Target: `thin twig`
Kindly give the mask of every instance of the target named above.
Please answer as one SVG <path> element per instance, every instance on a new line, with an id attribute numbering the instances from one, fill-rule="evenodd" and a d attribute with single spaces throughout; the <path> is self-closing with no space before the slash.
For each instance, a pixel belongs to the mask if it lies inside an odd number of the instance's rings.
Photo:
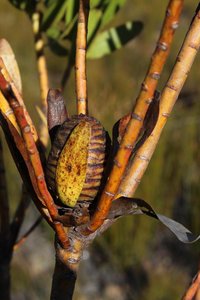
<path id="1" fill-rule="evenodd" d="M 153 54 L 151 60 L 150 64 L 148 69 L 144 80 L 141 86 L 140 92 L 136 100 L 136 104 L 132 113 L 133 114 L 132 127 L 134 130 L 134 138 L 133 143 L 137 142 L 136 141 L 142 126 L 142 122 L 145 116 L 149 106 L 153 99 L 154 93 L 157 87 L 158 81 L 161 75 L 164 66 L 170 52 L 170 50 L 175 31 L 178 28 L 179 20 L 183 5 L 184 0 L 170 0 L 166 11 L 166 15 L 163 24 L 162 29 Z M 125 131 L 126 127 L 131 119 L 131 114 L 124 116 L 120 121 L 119 130 L 122 138 Z M 142 121 L 133 118 L 137 116 Z"/>
<path id="2" fill-rule="evenodd" d="M 48 211 L 45 205 L 42 197 L 37 186 L 37 182 L 31 162 L 29 158 L 27 149 L 22 137 L 13 125 L 6 116 L 0 112 L 0 119 L 1 125 L 3 130 L 10 150 L 16 165 L 24 183 L 38 209 L 47 221 L 51 227 L 53 227 L 53 223 Z"/>
<path id="3" fill-rule="evenodd" d="M 79 5 L 78 25 L 77 28 L 76 49 L 75 73 L 76 81 L 76 90 L 77 106 L 77 110 L 78 114 L 88 114 L 87 84 L 86 67 L 86 58 L 87 36 L 87 27 L 89 11 L 89 0 L 80 0 Z"/>
<path id="4" fill-rule="evenodd" d="M 136 106 L 131 116 L 131 120 L 129 121 L 128 126 L 121 142 L 120 147 L 113 161 L 113 166 L 106 185 L 101 195 L 99 203 L 97 208 L 88 227 L 82 232 L 87 235 L 99 228 L 105 219 L 111 206 L 112 201 L 114 198 L 120 184 L 134 146 L 143 124 L 144 118 L 150 103 L 152 100 L 160 73 L 167 56 L 168 50 L 171 43 L 174 31 L 177 26 L 183 1 L 177 0 L 172 0 L 167 8 L 167 12 L 160 39 L 158 40 L 161 42 L 165 41 L 165 47 L 162 47 L 158 44 L 154 59 L 153 60 L 144 82 L 142 88 L 141 92 L 137 100 Z"/>
<path id="5" fill-rule="evenodd" d="M 186 80 L 191 67 L 194 61 L 196 55 L 200 46 L 200 13 L 198 8 L 198 10 L 195 17 L 190 27 L 183 44 L 178 56 L 170 77 L 163 91 L 160 102 L 160 106 L 158 119 L 155 127 L 151 134 L 141 147 L 136 153 L 132 163 L 121 184 L 119 189 L 118 196 L 122 195 L 127 196 L 132 196 L 141 180 L 156 147 L 165 124 L 170 114 L 182 88 Z"/>
<path id="6" fill-rule="evenodd" d="M 200 270 L 193 279 L 192 283 L 191 284 L 187 290 L 182 298 L 182 300 L 195 300 L 195 298 L 193 297 L 195 297 L 197 293 L 199 288 L 200 288 Z"/>
<path id="7" fill-rule="evenodd" d="M 37 227 L 41 222 L 43 219 L 42 215 L 41 217 L 40 215 L 35 222 L 33 224 L 21 238 L 16 242 L 14 246 L 14 250 L 20 249 L 18 248 L 21 247 L 21 246 L 26 240 L 30 235 Z"/>
<path id="8" fill-rule="evenodd" d="M 47 95 L 49 88 L 49 82 L 47 68 L 46 58 L 44 52 L 44 43 L 40 29 L 40 14 L 39 12 L 35 12 L 32 16 L 32 25 L 34 37 L 35 44 L 35 48 L 37 63 L 38 74 L 40 86 L 40 96 L 43 114 L 47 115 Z M 40 139 L 45 147 L 47 146 L 49 138 L 47 126 L 42 121 L 40 128 Z"/>
<path id="9" fill-rule="evenodd" d="M 0 60 L 0 87 L 4 95 L 8 101 L 13 110 L 15 114 L 16 119 L 21 131 L 23 138 L 25 144 L 27 149 L 27 153 L 35 176 L 37 187 L 48 210 L 54 223 L 54 227 L 60 241 L 63 247 L 66 248 L 70 245 L 66 235 L 63 225 L 59 222 L 55 221 L 58 213 L 57 209 L 51 196 L 46 185 L 44 173 L 40 157 L 33 135 L 31 131 L 31 127 L 26 117 L 24 107 L 20 105 L 18 100 L 14 93 L 12 84 L 7 81 L 4 75 L 6 71 L 5 66 L 2 60 Z"/>
<path id="10" fill-rule="evenodd" d="M 0 70 L 3 77 L 2 77 L 1 76 L 0 81 L 1 81 L 1 77 L 2 78 L 3 81 L 1 82 L 0 83 L 1 87 L 1 93 L 2 91 L 2 90 L 6 90 L 6 88 L 10 86 L 11 88 L 12 86 L 12 92 L 14 96 L 17 100 L 18 102 L 23 108 L 25 116 L 31 128 L 31 131 L 36 142 L 38 141 L 38 137 L 36 129 L 25 106 L 23 99 L 20 93 L 16 87 L 6 68 L 4 63 L 2 59 L 0 57 Z M 7 86 L 7 87 L 5 86 L 4 85 L 6 82 Z M 11 105 L 8 102 L 9 106 Z M 5 97 L 4 97 L 5 99 L 7 98 Z M 5 96 L 4 94 L 3 96 Z"/>

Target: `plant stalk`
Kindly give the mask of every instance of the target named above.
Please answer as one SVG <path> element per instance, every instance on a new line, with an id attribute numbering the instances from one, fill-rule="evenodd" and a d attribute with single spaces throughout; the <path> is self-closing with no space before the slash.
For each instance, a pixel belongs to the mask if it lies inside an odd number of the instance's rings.
<path id="1" fill-rule="evenodd" d="M 157 46 L 154 57 L 151 64 L 144 82 L 143 82 L 141 91 L 138 97 L 135 108 L 132 112 L 131 117 L 122 140 L 118 151 L 113 161 L 112 169 L 105 187 L 101 195 L 98 206 L 94 214 L 90 223 L 83 232 L 84 235 L 88 235 L 97 230 L 101 226 L 109 212 L 113 199 L 114 199 L 125 171 L 130 157 L 141 129 L 143 125 L 143 121 L 154 94 L 158 79 L 164 63 L 166 59 L 173 36 L 178 23 L 179 18 L 183 3 L 181 0 L 171 0 L 167 9 L 167 12 L 163 27 L 159 41 L 165 41 L 164 48 L 162 44 Z"/>
<path id="2" fill-rule="evenodd" d="M 77 273 L 82 254 L 83 248 L 82 250 L 83 244 L 80 240 L 73 238 L 73 245 L 68 249 L 63 249 L 57 242 L 55 243 L 56 253 L 56 259 L 54 272 L 53 277 L 51 295 L 51 300 L 71 300 L 73 296 L 76 281 L 77 277 Z"/>
<path id="3" fill-rule="evenodd" d="M 89 0 L 80 0 L 79 5 L 78 25 L 77 27 L 76 50 L 75 68 L 76 88 L 77 108 L 78 114 L 88 114 L 88 105 L 87 86 L 86 63 L 86 59 L 87 37 L 87 30 L 89 10 Z"/>
<path id="4" fill-rule="evenodd" d="M 121 195 L 129 197 L 133 195 L 142 178 L 156 147 L 163 129 L 166 123 L 175 104 L 181 90 L 186 80 L 192 65 L 199 49 L 200 45 L 200 13 L 199 8 L 197 12 L 190 27 L 178 56 L 170 77 L 163 91 L 160 102 L 160 106 L 158 119 L 153 131 L 149 137 L 139 149 L 136 153 L 124 178 L 119 188 L 119 191 L 117 197 L 120 197 Z"/>

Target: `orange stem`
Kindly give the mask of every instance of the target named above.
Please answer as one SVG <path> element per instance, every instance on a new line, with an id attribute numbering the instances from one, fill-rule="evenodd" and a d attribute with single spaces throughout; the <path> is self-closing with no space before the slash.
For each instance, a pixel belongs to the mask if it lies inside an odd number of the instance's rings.
<path id="1" fill-rule="evenodd" d="M 160 77 L 164 66 L 169 55 L 171 46 L 175 31 L 177 29 L 180 16 L 183 6 L 183 0 L 170 0 L 166 11 L 166 15 L 164 20 L 159 38 L 157 42 L 156 47 L 152 56 L 151 61 L 144 80 L 141 86 L 140 92 L 136 100 L 136 104 L 133 113 L 139 116 L 143 120 L 145 115 L 152 100 Z M 120 120 L 119 130 L 121 138 L 122 138 L 125 132 L 126 128 L 128 124 L 131 119 L 131 114 L 128 114 Z M 136 132 L 134 141 L 135 143 L 142 125 L 142 122 L 138 122 L 133 120 L 133 125 Z"/>
<path id="2" fill-rule="evenodd" d="M 78 25 L 77 27 L 76 50 L 75 72 L 76 82 L 76 88 L 77 108 L 78 114 L 88 114 L 88 104 L 87 87 L 86 64 L 86 58 L 87 36 L 87 27 L 88 23 L 89 7 L 89 0 L 80 0 L 79 5 Z"/>
<path id="3" fill-rule="evenodd" d="M 6 90 L 6 87 L 2 85 L 4 85 L 5 81 L 7 85 L 12 87 L 12 92 L 14 96 L 22 107 L 24 108 L 24 113 L 27 120 L 31 128 L 31 131 L 33 135 L 35 141 L 38 141 L 38 137 L 36 129 L 33 123 L 27 110 L 26 109 L 24 102 L 20 93 L 16 87 L 6 68 L 4 63 L 2 59 L 0 57 L 0 69 L 2 76 L 4 82 L 1 83 L 1 88 L 5 90 Z"/>
<path id="4" fill-rule="evenodd" d="M 138 150 L 135 155 L 120 185 L 117 196 L 118 197 L 122 196 L 121 195 L 129 197 L 133 195 L 142 178 L 152 156 L 159 140 L 160 136 L 170 114 L 189 73 L 191 67 L 197 54 L 198 50 L 200 46 L 200 12 L 197 11 L 196 15 L 190 27 L 178 56 L 170 77 L 163 91 L 160 101 L 159 111 L 159 115 L 155 126 L 151 134 L 144 143 Z"/>
<path id="5" fill-rule="evenodd" d="M 166 59 L 175 29 L 177 26 L 181 10 L 184 2 L 180 0 L 171 0 L 169 4 L 160 39 L 159 40 L 161 44 L 158 44 L 154 59 L 153 59 L 144 82 L 139 96 L 137 100 L 135 108 L 131 115 L 131 118 L 129 122 L 117 153 L 113 161 L 113 166 L 106 185 L 101 195 L 98 206 L 87 228 L 83 230 L 83 234 L 87 235 L 97 230 L 102 224 L 106 218 L 110 209 L 112 201 L 114 198 L 120 184 L 131 154 L 143 124 L 143 121 L 150 103 L 152 100 L 160 73 L 162 69 L 163 63 Z M 165 44 L 162 44 L 164 40 Z"/>
<path id="6" fill-rule="evenodd" d="M 69 242 L 64 229 L 63 225 L 59 222 L 55 221 L 58 213 L 57 209 L 51 196 L 46 185 L 45 178 L 42 165 L 37 147 L 32 133 L 31 128 L 26 116 L 24 106 L 21 105 L 18 100 L 14 93 L 12 82 L 11 85 L 6 79 L 4 75 L 6 72 L 5 66 L 4 66 L 2 61 L 0 59 L 0 87 L 4 95 L 9 102 L 10 105 L 14 112 L 16 119 L 21 131 L 27 151 L 36 180 L 37 187 L 47 208 L 54 223 L 55 230 L 61 243 L 64 249 L 69 246 Z"/>
<path id="7" fill-rule="evenodd" d="M 198 272 L 196 276 L 194 278 L 191 284 L 187 290 L 182 298 L 182 300 L 194 300 L 199 288 L 200 288 L 200 272 Z"/>

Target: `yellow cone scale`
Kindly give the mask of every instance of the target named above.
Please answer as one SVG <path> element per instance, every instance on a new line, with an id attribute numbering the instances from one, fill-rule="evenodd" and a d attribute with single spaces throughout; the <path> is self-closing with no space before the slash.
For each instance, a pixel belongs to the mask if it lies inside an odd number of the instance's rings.
<path id="1" fill-rule="evenodd" d="M 59 157 L 57 166 L 56 171 L 56 187 L 58 195 L 63 204 L 74 207 L 81 193 L 86 177 L 87 167 L 88 153 L 88 149 L 91 133 L 91 128 L 90 123 L 86 122 L 80 122 L 74 129 L 71 134 L 64 147 Z"/>

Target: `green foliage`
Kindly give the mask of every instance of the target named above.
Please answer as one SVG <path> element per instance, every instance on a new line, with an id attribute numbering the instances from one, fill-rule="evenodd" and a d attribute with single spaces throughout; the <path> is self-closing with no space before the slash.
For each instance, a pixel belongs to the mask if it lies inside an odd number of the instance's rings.
<path id="1" fill-rule="evenodd" d="M 119 49 L 124 45 L 126 44 L 141 32 L 142 28 L 142 23 L 140 22 L 126 22 L 126 23 L 122 25 L 117 27 L 113 27 L 108 30 L 101 33 L 97 35 L 92 44 L 89 48 L 87 55 L 88 58 L 100 58 L 115 51 L 115 50 Z"/>
<path id="2" fill-rule="evenodd" d="M 78 11 L 79 1 L 69 0 L 60 0 L 56 1 L 48 0 L 43 1 L 41 0 L 37 1 L 21 0 L 8 0 L 17 8 L 23 10 L 30 16 L 35 10 L 40 11 L 42 16 L 41 31 L 47 39 L 47 44 L 53 53 L 60 56 L 70 55 L 70 59 L 73 59 L 75 55 L 75 49 L 74 44 L 76 36 L 77 17 Z M 122 47 L 138 35 L 142 29 L 142 22 L 137 22 L 129 21 L 119 26 L 110 28 L 106 30 L 104 29 L 115 17 L 119 10 L 123 7 L 127 0 L 91 0 L 91 6 L 88 30 L 88 58 L 99 58 L 111 53 L 116 50 Z M 73 66 L 74 61 L 70 62 Z"/>
<path id="3" fill-rule="evenodd" d="M 117 27 L 113 27 L 108 30 L 102 30 L 115 16 L 120 9 L 125 4 L 126 0 L 111 1 L 107 1 L 91 1 L 91 6 L 88 29 L 88 58 L 99 58 L 111 53 L 116 50 L 119 49 L 139 34 L 142 28 L 142 24 L 139 22 L 129 22 Z M 78 1 L 73 1 L 69 0 L 67 1 L 60 1 L 54 2 L 50 1 L 46 1 L 46 8 L 44 11 L 42 26 L 42 30 L 46 32 L 51 50 L 56 54 L 61 55 L 65 55 L 74 50 L 73 43 L 76 36 L 76 25 L 78 9 Z M 72 56 L 74 56 L 73 52 Z"/>

